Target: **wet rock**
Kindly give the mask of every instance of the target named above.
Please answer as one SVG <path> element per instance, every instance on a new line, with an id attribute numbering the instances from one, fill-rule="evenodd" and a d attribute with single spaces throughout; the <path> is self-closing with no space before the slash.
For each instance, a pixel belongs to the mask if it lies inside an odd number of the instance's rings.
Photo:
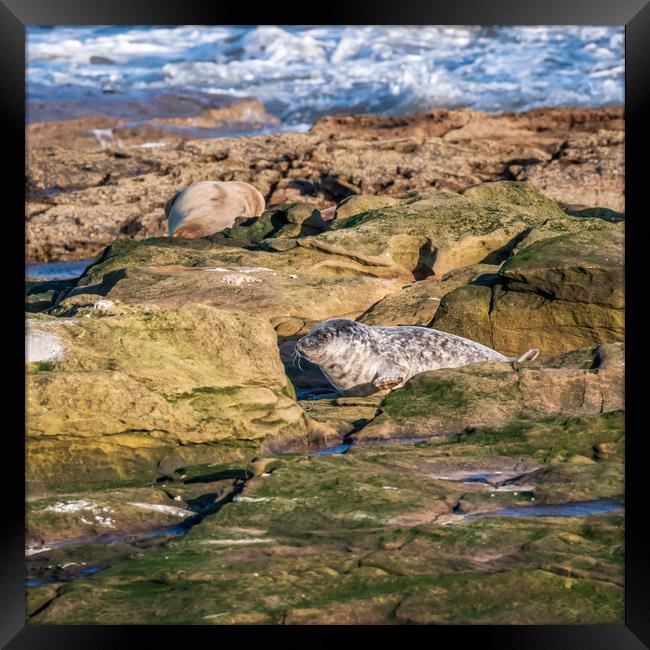
<path id="1" fill-rule="evenodd" d="M 30 279 L 25 282 L 25 311 L 30 312 L 38 312 L 43 311 L 54 305 L 58 299 L 67 293 L 75 284 L 75 280 L 44 280 Z"/>
<path id="2" fill-rule="evenodd" d="M 151 487 L 137 487 L 43 497 L 29 500 L 26 513 L 27 525 L 26 547 L 29 557 L 52 550 L 52 548 L 96 543 L 101 539 L 114 541 L 159 529 L 170 528 L 194 516 L 194 512 L 187 510 L 187 503 L 175 501 L 167 496 L 162 490 Z"/>
<path id="3" fill-rule="evenodd" d="M 615 223 L 622 221 L 624 221 L 625 217 L 624 213 L 615 211 L 608 208 L 603 208 L 597 207 L 593 208 L 584 207 L 574 209 L 566 208 L 567 213 L 577 217 L 600 218 Z"/>

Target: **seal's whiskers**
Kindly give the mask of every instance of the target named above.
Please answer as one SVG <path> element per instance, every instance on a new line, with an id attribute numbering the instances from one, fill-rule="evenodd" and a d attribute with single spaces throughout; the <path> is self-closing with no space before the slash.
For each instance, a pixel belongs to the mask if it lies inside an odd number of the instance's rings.
<path id="1" fill-rule="evenodd" d="M 300 363 L 301 359 L 303 358 L 297 347 L 294 347 L 294 352 L 292 356 L 292 361 L 295 367 L 296 365 L 300 371 L 304 371 Z"/>

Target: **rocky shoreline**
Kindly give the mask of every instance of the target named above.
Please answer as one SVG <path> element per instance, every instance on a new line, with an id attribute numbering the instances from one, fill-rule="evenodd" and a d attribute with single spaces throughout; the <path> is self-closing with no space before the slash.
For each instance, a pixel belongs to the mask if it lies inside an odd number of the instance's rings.
<path id="1" fill-rule="evenodd" d="M 80 259 L 93 256 L 119 237 L 147 238 L 166 234 L 163 205 L 175 192 L 198 180 L 237 180 L 251 183 L 263 193 L 268 205 L 299 201 L 325 209 L 354 194 L 401 196 L 409 192 L 457 191 L 484 181 L 520 180 L 567 207 L 600 207 L 622 212 L 624 208 L 624 125 L 622 109 L 537 109 L 529 112 L 494 115 L 466 110 L 436 110 L 404 117 L 340 116 L 320 119 L 308 133 L 291 133 L 241 138 L 197 138 L 195 128 L 202 126 L 230 128 L 242 121 L 273 122 L 253 100 L 226 108 L 210 110 L 194 117 L 155 120 L 118 129 L 119 119 L 99 116 L 27 125 L 27 257 L 29 261 Z M 107 134 L 102 141 L 92 134 L 98 128 Z"/>
<path id="2" fill-rule="evenodd" d="M 78 280 L 27 281 L 27 492 L 28 614 L 32 623 L 382 623 L 621 623 L 624 618 L 624 302 L 623 111 L 551 109 L 496 116 L 466 111 L 436 111 L 403 118 L 361 116 L 324 118 L 308 133 L 232 139 L 177 140 L 159 148 L 69 149 L 47 145 L 29 150 L 28 257 L 35 260 L 97 256 Z M 334 393 L 318 368 L 294 357 L 296 339 L 331 316 L 357 319 L 369 325 L 424 325 L 465 336 L 510 355 L 537 347 L 541 356 L 532 363 L 483 363 L 422 373 L 386 396 L 346 397 Z M 190 181 L 205 179 L 252 181 L 273 205 L 261 216 L 200 240 L 162 237 L 164 200 Z"/>

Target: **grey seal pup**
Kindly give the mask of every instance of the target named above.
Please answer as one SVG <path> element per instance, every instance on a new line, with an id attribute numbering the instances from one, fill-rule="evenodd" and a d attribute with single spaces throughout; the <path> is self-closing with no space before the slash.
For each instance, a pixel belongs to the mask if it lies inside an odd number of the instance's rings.
<path id="1" fill-rule="evenodd" d="M 482 361 L 530 361 L 535 359 L 540 352 L 535 348 L 517 357 L 509 357 L 477 342 L 438 330 L 419 326 L 396 326 L 388 327 L 368 326 L 349 319 L 338 318 L 324 321 L 296 342 L 297 354 L 318 365 L 332 385 L 345 395 L 361 396 L 401 387 L 414 375 L 430 370 L 459 367 Z"/>
<path id="2" fill-rule="evenodd" d="M 262 194 L 250 184 L 237 181 L 201 181 L 193 184 L 172 196 L 165 205 L 164 210 L 167 217 L 169 235 L 182 238 L 198 238 L 213 234 L 232 226 L 238 217 L 256 217 L 261 215 L 265 208 L 265 200 Z"/>

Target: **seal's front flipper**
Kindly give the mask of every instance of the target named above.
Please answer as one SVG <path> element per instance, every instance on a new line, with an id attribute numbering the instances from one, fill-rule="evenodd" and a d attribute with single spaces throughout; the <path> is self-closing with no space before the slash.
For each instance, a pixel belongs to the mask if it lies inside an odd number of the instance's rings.
<path id="1" fill-rule="evenodd" d="M 380 390 L 389 390 L 395 388 L 404 382 L 404 377 L 398 374 L 385 374 L 376 377 L 373 381 L 373 385 Z"/>

